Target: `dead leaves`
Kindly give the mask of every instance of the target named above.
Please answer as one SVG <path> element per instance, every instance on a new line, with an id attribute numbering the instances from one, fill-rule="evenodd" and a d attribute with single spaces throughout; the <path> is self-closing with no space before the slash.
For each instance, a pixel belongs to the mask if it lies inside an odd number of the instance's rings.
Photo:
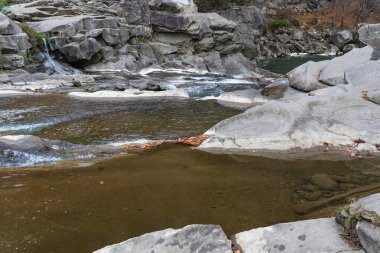
<path id="1" fill-rule="evenodd" d="M 208 137 L 204 135 L 199 135 L 201 136 L 185 137 L 172 140 L 168 140 L 158 141 L 151 143 L 139 145 L 140 144 L 130 144 L 125 146 L 124 149 L 126 151 L 135 151 L 139 152 L 156 148 L 161 145 L 168 144 L 181 144 L 193 146 L 198 146 L 204 142 Z"/>

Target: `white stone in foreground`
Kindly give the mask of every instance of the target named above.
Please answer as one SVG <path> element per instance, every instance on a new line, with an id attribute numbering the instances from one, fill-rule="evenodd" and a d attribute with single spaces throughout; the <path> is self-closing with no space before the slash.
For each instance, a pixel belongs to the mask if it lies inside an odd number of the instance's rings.
<path id="1" fill-rule="evenodd" d="M 93 253 L 176 253 L 232 253 L 231 244 L 224 233 L 220 226 L 214 225 L 192 225 L 179 229 L 171 229 L 150 233 L 130 239 L 122 243 L 108 246 Z"/>
<path id="2" fill-rule="evenodd" d="M 85 92 L 72 92 L 68 94 L 71 96 L 85 98 L 144 98 L 151 98 L 170 97 L 189 98 L 189 96 L 187 92 L 183 89 L 179 89 L 162 91 L 142 91 L 135 89 L 127 89 L 129 90 L 121 91 L 98 91 L 93 93 Z"/>
<path id="3" fill-rule="evenodd" d="M 290 223 L 279 224 L 267 227 L 255 229 L 245 232 L 240 233 L 235 236 L 236 242 L 242 249 L 244 253 L 333 253 L 350 252 L 365 253 L 361 250 L 354 251 L 352 247 L 342 239 L 339 234 L 342 232 L 342 227 L 335 222 L 334 218 L 322 218 L 324 219 L 309 220 Z"/>

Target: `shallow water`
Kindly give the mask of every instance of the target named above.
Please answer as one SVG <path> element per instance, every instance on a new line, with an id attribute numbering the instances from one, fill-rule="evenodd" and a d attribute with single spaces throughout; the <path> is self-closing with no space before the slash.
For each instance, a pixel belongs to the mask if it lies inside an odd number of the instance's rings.
<path id="1" fill-rule="evenodd" d="M 38 96 L 6 98 L 0 101 L 0 117 L 1 123 L 0 134 L 33 134 L 45 138 L 62 140 L 80 144 L 116 142 L 134 139 L 166 139 L 199 135 L 218 122 L 239 113 L 239 111 L 225 108 L 213 101 L 197 101 L 188 99 L 172 100 L 118 101 L 106 100 L 102 101 L 77 99 L 62 95 L 43 95 Z"/>
<path id="2" fill-rule="evenodd" d="M 329 60 L 335 57 L 330 56 L 312 55 L 311 55 L 302 55 L 298 56 L 288 56 L 277 58 L 265 60 L 260 63 L 260 66 L 265 69 L 269 70 L 275 73 L 282 74 L 286 74 L 290 71 L 299 66 L 309 61 L 314 61 L 316 62 L 325 60 Z"/>
<path id="3" fill-rule="evenodd" d="M 304 161 L 284 161 L 257 157 L 230 155 L 216 155 L 194 150 L 186 146 L 172 145 L 142 153 L 102 161 L 90 167 L 57 169 L 47 167 L 41 170 L 9 171 L 0 173 L 0 248 L 2 253 L 15 252 L 50 252 L 61 253 L 74 252 L 79 253 L 91 252 L 106 245 L 119 242 L 141 234 L 171 227 L 178 228 L 192 223 L 213 224 L 220 224 L 228 235 L 261 226 L 277 223 L 297 220 L 306 218 L 293 213 L 294 198 L 305 180 L 313 174 L 326 173 L 333 175 L 348 175 L 354 172 L 355 162 Z M 310 217 L 330 214 L 328 204 L 322 213 Z"/>

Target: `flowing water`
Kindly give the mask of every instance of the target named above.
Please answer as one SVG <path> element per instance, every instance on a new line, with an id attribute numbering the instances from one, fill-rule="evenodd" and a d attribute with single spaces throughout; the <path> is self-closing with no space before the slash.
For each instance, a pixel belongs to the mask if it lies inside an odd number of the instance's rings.
<path id="1" fill-rule="evenodd" d="M 195 223 L 210 224 L 220 224 L 229 237 L 235 233 L 261 226 L 334 214 L 335 207 L 347 201 L 339 196 L 350 190 L 369 194 L 362 188 L 377 184 L 380 179 L 379 161 L 370 159 L 335 161 L 309 160 L 297 160 L 289 161 L 250 156 L 210 154 L 182 145 L 164 145 L 156 149 L 104 159 L 79 159 L 63 161 L 59 163 L 20 168 L 0 168 L 0 252 L 57 253 L 84 253 L 146 233 L 171 227 L 176 228 Z M 220 77 L 190 76 L 174 76 L 166 79 L 158 75 L 157 80 L 170 86 L 186 88 L 191 95 L 192 99 L 144 100 L 95 100 L 75 99 L 65 95 L 45 95 L 10 97 L 0 97 L 0 135 L 15 134 L 32 134 L 40 137 L 70 142 L 81 146 L 128 141 L 140 139 L 157 140 L 199 135 L 219 121 L 241 112 L 223 107 L 214 101 L 198 100 L 206 96 L 214 96 L 229 90 L 254 87 L 254 83 L 235 79 L 224 80 Z M 310 177 L 316 174 L 328 174 L 338 181 L 337 187 L 329 191 L 315 191 L 310 194 Z M 304 203 L 324 203 L 304 212 L 299 211 Z M 55 162 L 54 158 L 43 154 L 35 164 Z M 33 157 L 26 162 L 16 165 L 29 165 L 38 158 Z M 327 200 L 336 197 L 334 203 Z"/>

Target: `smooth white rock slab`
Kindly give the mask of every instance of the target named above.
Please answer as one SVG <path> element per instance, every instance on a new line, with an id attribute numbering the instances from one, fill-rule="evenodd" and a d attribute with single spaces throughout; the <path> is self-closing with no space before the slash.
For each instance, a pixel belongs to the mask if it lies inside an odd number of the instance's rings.
<path id="1" fill-rule="evenodd" d="M 370 60 L 373 50 L 371 47 L 368 46 L 363 48 L 358 49 L 354 49 L 348 53 L 342 56 L 334 58 L 330 62 L 326 67 L 322 69 L 319 79 L 322 83 L 329 85 L 336 85 L 345 83 L 345 71 L 350 68 L 357 66 L 361 64 L 366 63 Z"/>
<path id="2" fill-rule="evenodd" d="M 241 246 L 244 253 L 335 253 L 350 252 L 365 253 L 361 250 L 355 251 L 349 244 L 345 242 L 339 234 L 342 232 L 342 227 L 336 223 L 334 218 L 324 218 L 322 219 L 309 220 L 290 223 L 277 224 L 269 227 L 259 228 L 244 232 L 235 235 L 236 243 Z"/>
<path id="3" fill-rule="evenodd" d="M 224 233 L 220 226 L 214 225 L 190 225 L 180 229 L 169 229 L 151 233 L 130 239 L 122 243 L 108 246 L 93 253 L 176 253 L 232 253 L 231 244 Z"/>

